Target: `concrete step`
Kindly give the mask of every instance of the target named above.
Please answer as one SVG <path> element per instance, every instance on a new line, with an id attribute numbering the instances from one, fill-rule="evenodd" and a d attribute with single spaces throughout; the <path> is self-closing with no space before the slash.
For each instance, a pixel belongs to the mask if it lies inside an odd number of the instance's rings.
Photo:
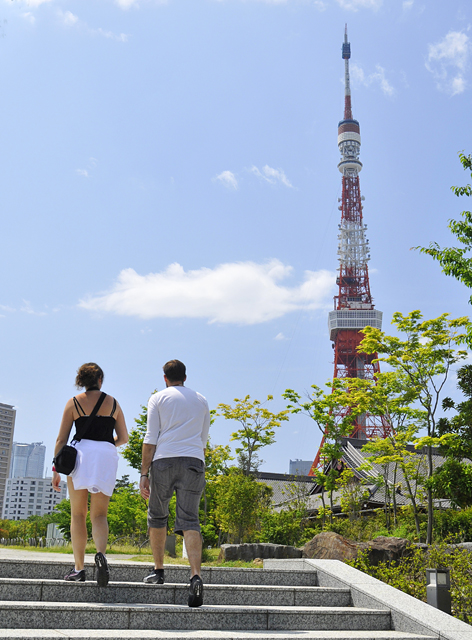
<path id="1" fill-rule="evenodd" d="M 84 629 L 39 630 L 23 629 L 5 630 L 0 629 L 0 640 L 142 640 L 434 640 L 426 636 L 395 631 L 377 631 L 363 630 L 339 631 L 335 630 L 319 631 L 218 631 L 214 630 L 200 631 L 184 631 L 108 630 L 109 631 Z"/>
<path id="2" fill-rule="evenodd" d="M 117 603 L 166 604 L 186 605 L 188 597 L 188 585 L 180 584 L 149 585 L 141 583 L 123 582 L 110 582 L 106 589 L 100 588 L 93 582 L 66 582 L 62 580 L 35 580 L 0 578 L 0 601 L 85 602 Z M 301 606 L 347 607 L 351 605 L 350 590 L 345 588 L 302 587 L 253 585 L 210 585 L 205 585 L 205 605 Z"/>
<path id="3" fill-rule="evenodd" d="M 294 586 L 317 586 L 316 572 L 310 571 L 283 569 L 275 569 L 202 567 L 202 578 L 205 584 L 265 585 Z M 0 559 L 0 577 L 5 578 L 21 578 L 61 580 L 70 570 L 73 566 L 73 558 L 64 561 L 16 560 Z M 137 582 L 142 583 L 143 577 L 152 572 L 153 566 L 147 563 L 131 562 L 116 562 L 109 556 L 110 579 L 116 582 Z M 187 583 L 190 576 L 190 568 L 185 565 L 167 565 L 165 569 L 166 583 Z M 95 576 L 95 565 L 87 561 L 85 567 L 88 580 L 93 580 Z"/>
<path id="4" fill-rule="evenodd" d="M 346 607 L 311 607 L 241 606 L 233 605 L 207 606 L 192 609 L 187 606 L 137 604 L 133 605 L 109 603 L 74 603 L 30 601 L 1 601 L 0 606 L 0 619 L 2 628 L 58 629 L 65 628 L 71 629 L 188 630 L 220 630 L 235 631 L 240 630 L 261 631 L 284 630 L 391 630 L 390 610 Z"/>

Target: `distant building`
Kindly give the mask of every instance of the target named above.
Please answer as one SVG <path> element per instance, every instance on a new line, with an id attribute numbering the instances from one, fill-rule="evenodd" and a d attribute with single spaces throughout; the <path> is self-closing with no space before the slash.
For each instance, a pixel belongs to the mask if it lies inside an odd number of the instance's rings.
<path id="1" fill-rule="evenodd" d="M 44 467 L 46 448 L 41 441 L 30 444 L 13 442 L 12 455 L 9 478 L 43 478 Z"/>
<path id="2" fill-rule="evenodd" d="M 7 481 L 9 474 L 11 456 L 14 430 L 15 425 L 16 411 L 13 406 L 4 403 L 0 403 L 0 506 L 3 505 L 5 494 Z"/>
<path id="3" fill-rule="evenodd" d="M 8 478 L 6 486 L 5 497 L 3 503 L 3 519 L 18 520 L 25 519 L 32 515 L 42 516 L 51 512 L 57 504 L 67 497 L 67 484 L 64 480 L 60 482 L 61 491 L 57 492 L 52 489 L 51 478 L 20 477 L 22 478 Z"/>
<path id="4" fill-rule="evenodd" d="M 290 460 L 289 465 L 289 474 L 292 475 L 304 476 L 308 476 L 313 463 L 313 461 L 304 461 L 296 459 L 297 460 Z"/>

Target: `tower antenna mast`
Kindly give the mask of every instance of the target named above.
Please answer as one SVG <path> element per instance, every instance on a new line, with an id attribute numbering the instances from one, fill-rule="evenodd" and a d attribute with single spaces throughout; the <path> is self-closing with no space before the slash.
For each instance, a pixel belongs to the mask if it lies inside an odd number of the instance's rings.
<path id="1" fill-rule="evenodd" d="M 358 348 L 364 336 L 361 331 L 366 325 L 382 329 L 382 312 L 375 309 L 370 289 L 368 266 L 370 258 L 369 241 L 365 237 L 367 226 L 363 222 L 363 198 L 360 191 L 359 174 L 362 168 L 362 164 L 359 159 L 361 142 L 359 121 L 353 119 L 352 112 L 349 65 L 351 50 L 346 24 L 342 49 L 345 71 L 344 119 L 338 123 L 338 146 L 341 156 L 338 168 L 342 175 L 342 196 L 340 200 L 341 221 L 339 225 L 338 246 L 338 259 L 339 263 L 337 280 L 338 292 L 334 299 L 334 310 L 329 313 L 329 329 L 334 351 L 334 378 L 353 378 L 374 379 L 379 370 L 376 354 L 359 353 Z M 350 438 L 363 440 L 387 436 L 391 431 L 391 427 L 385 418 L 364 413 L 353 420 Z M 322 466 L 321 451 L 325 439 L 324 435 L 321 444 L 310 471 L 310 476 Z M 337 416 L 341 421 L 350 411 L 347 407 L 340 410 Z"/>

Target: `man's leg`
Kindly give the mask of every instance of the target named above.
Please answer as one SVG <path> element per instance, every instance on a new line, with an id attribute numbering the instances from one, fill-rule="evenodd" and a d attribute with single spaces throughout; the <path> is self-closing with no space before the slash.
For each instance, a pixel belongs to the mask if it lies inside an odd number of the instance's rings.
<path id="1" fill-rule="evenodd" d="M 191 570 L 191 577 L 201 574 L 202 541 L 202 539 L 200 532 L 193 530 L 186 530 L 188 531 L 183 531 L 186 548 Z"/>
<path id="2" fill-rule="evenodd" d="M 154 563 L 155 569 L 164 569 L 164 556 L 167 531 L 167 527 L 161 528 L 156 528 L 152 527 L 149 529 L 150 537 L 150 542 L 152 553 L 154 559 Z"/>

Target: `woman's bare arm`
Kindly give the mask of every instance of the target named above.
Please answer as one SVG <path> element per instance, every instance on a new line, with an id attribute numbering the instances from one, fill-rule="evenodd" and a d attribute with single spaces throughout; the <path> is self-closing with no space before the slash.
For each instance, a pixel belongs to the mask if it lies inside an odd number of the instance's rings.
<path id="1" fill-rule="evenodd" d="M 115 427 L 116 435 L 114 439 L 115 441 L 115 446 L 120 446 L 128 442 L 128 433 L 123 412 L 119 404 L 117 402 L 117 407 Z"/>
<path id="2" fill-rule="evenodd" d="M 63 415 L 54 451 L 54 457 L 58 453 L 67 442 L 68 440 L 73 423 L 73 401 L 71 398 L 66 404 Z M 53 470 L 52 485 L 56 491 L 60 491 L 60 482 L 61 478 L 60 474 Z"/>

